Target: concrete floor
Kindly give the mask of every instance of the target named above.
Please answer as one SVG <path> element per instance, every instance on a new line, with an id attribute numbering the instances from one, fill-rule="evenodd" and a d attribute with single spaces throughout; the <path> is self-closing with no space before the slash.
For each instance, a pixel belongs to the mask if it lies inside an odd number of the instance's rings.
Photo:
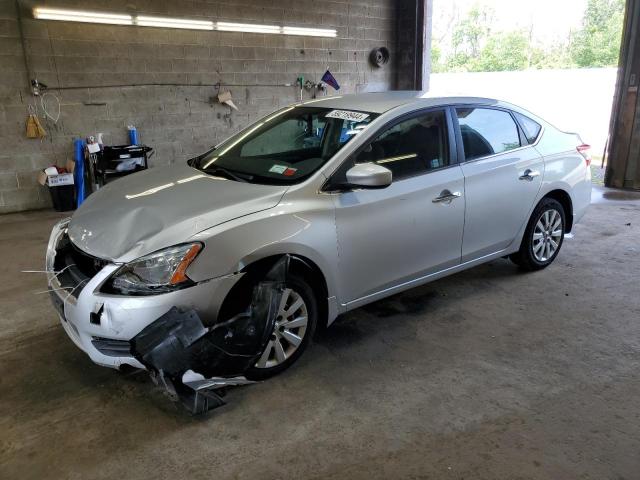
<path id="1" fill-rule="evenodd" d="M 638 479 L 640 474 L 640 203 L 614 192 L 613 199 L 601 194 L 551 267 L 535 274 L 520 273 L 509 261 L 499 260 L 357 310 L 336 322 L 290 371 L 267 382 L 230 391 L 228 405 L 198 419 L 189 416 L 155 390 L 145 374 L 122 375 L 93 365 L 65 336 L 45 295 L 32 294 L 46 286 L 43 278 L 18 272 L 41 266 L 49 228 L 60 215 L 46 212 L 0 216 L 0 479 L 282 478 L 567 479 Z"/>

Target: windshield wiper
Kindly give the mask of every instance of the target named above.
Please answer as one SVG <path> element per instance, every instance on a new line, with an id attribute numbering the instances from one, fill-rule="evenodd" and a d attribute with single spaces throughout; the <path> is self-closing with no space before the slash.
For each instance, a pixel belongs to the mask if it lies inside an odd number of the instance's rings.
<path id="1" fill-rule="evenodd" d="M 254 177 L 250 175 L 241 175 L 233 171 L 223 167 L 219 166 L 209 168 L 202 170 L 208 173 L 215 175 L 223 176 L 229 179 L 241 182 L 248 182 Z"/>

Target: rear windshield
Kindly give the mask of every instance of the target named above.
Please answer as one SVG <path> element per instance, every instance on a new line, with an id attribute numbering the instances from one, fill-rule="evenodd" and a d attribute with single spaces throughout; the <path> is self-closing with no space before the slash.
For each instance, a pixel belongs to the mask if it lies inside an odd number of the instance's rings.
<path id="1" fill-rule="evenodd" d="M 212 175 L 224 176 L 233 180 L 269 184 L 289 184 L 296 183 L 313 174 L 353 138 L 365 129 L 378 114 L 356 111 L 314 107 L 295 106 L 283 109 L 247 128 L 210 151 L 190 161 L 190 165 Z"/>

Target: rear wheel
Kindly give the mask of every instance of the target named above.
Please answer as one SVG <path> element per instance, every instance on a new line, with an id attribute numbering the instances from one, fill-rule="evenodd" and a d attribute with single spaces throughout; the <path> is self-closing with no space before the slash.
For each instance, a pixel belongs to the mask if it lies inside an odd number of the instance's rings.
<path id="1" fill-rule="evenodd" d="M 287 279 L 277 315 L 274 329 L 265 349 L 252 368 L 246 372 L 247 378 L 256 379 L 264 379 L 282 372 L 294 363 L 302 354 L 310 342 L 316 327 L 318 315 L 317 303 L 311 288 L 303 278 L 292 273 Z"/>
<path id="2" fill-rule="evenodd" d="M 521 245 L 520 250 L 509 256 L 511 260 L 522 268 L 532 271 L 543 269 L 552 263 L 558 254 L 563 243 L 566 220 L 564 209 L 559 202 L 551 198 L 543 198 L 535 209 L 526 228 Z"/>

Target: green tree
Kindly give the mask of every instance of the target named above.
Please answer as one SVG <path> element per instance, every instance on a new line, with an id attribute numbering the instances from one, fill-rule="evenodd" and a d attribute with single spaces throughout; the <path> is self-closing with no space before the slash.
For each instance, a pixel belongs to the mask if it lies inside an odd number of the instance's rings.
<path id="1" fill-rule="evenodd" d="M 472 69 L 473 62 L 478 59 L 481 50 L 486 40 L 490 33 L 490 27 L 493 17 L 493 10 L 487 7 L 476 4 L 470 9 L 465 18 L 454 27 L 452 34 L 452 53 L 447 62 L 448 68 L 454 70 L 468 71 Z"/>
<path id="2" fill-rule="evenodd" d="M 515 30 L 496 32 L 492 30 L 495 15 L 493 10 L 477 2 L 462 19 L 453 24 L 451 31 L 450 49 L 441 49 L 439 41 L 432 45 L 432 72 L 500 71 L 539 68 L 604 67 L 617 65 L 625 5 L 625 0 L 587 0 L 587 7 L 584 13 L 582 26 L 580 30 L 570 35 L 566 40 L 550 44 L 542 44 L 536 43 L 533 24 L 528 31 Z"/>
<path id="3" fill-rule="evenodd" d="M 446 71 L 446 66 L 442 62 L 442 52 L 440 47 L 438 43 L 434 40 L 432 40 L 431 53 L 431 73 L 441 73 Z"/>
<path id="4" fill-rule="evenodd" d="M 572 60 L 580 67 L 597 67 L 614 66 L 618 64 L 618 60 L 624 14 L 624 0 L 589 0 L 583 19 L 582 29 L 573 35 L 570 48 Z"/>
<path id="5" fill-rule="evenodd" d="M 530 46 L 530 60 L 529 67 L 537 69 L 549 69 L 570 68 L 574 66 L 570 56 L 568 47 L 566 43 L 558 42 L 554 44 L 543 47 Z"/>
<path id="6" fill-rule="evenodd" d="M 527 35 L 521 31 L 510 31 L 491 35 L 487 40 L 485 45 L 480 52 L 479 57 L 471 64 L 473 71 L 513 71 L 527 69 L 528 65 L 529 40 Z"/>

